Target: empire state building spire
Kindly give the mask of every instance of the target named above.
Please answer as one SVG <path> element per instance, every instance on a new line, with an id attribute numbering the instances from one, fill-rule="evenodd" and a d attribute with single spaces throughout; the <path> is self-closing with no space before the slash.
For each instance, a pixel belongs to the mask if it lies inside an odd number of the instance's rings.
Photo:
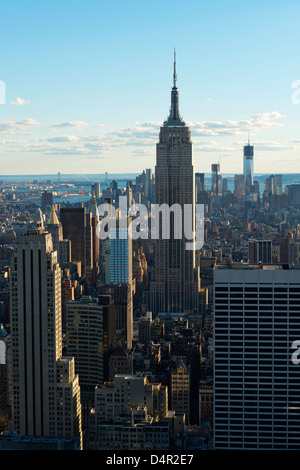
<path id="1" fill-rule="evenodd" d="M 177 75 L 176 72 L 176 51 L 174 47 L 174 66 L 173 81 L 173 87 L 176 88 Z"/>
<path id="2" fill-rule="evenodd" d="M 164 127 L 179 126 L 185 126 L 185 122 L 181 119 L 179 111 L 179 97 L 178 90 L 176 84 L 177 80 L 176 65 L 176 52 L 174 48 L 174 62 L 173 83 L 173 87 L 171 93 L 171 102 L 170 113 L 167 121 L 164 122 Z"/>

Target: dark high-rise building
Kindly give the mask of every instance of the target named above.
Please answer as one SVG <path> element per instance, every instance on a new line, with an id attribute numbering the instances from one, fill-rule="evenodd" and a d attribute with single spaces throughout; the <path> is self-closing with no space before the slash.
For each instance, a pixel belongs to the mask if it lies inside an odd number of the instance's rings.
<path id="1" fill-rule="evenodd" d="M 289 206 L 300 207 L 300 184 L 291 184 L 293 185 L 288 185 L 287 184 L 286 189 L 288 196 L 288 204 Z"/>
<path id="2" fill-rule="evenodd" d="M 260 263 L 267 264 L 272 264 L 272 240 L 256 240 L 252 239 L 254 240 L 249 240 L 248 245 L 248 252 L 249 264 L 256 264 Z"/>
<path id="3" fill-rule="evenodd" d="M 200 193 L 205 190 L 205 174 L 203 173 L 196 173 L 195 176 L 195 180 L 196 198 L 196 202 L 199 203 L 200 197 Z"/>
<path id="4" fill-rule="evenodd" d="M 42 193 L 41 198 L 41 203 L 42 209 L 44 209 L 48 206 L 52 206 L 53 202 L 53 193 L 51 192 L 46 191 Z"/>
<path id="5" fill-rule="evenodd" d="M 219 163 L 217 164 L 212 164 L 211 167 L 211 177 L 212 179 L 211 190 L 214 195 L 221 195 L 222 193 L 222 177 L 220 174 L 220 165 Z"/>
<path id="6" fill-rule="evenodd" d="M 189 204 L 192 208 L 192 216 L 189 221 L 191 228 L 195 232 L 195 181 L 190 130 L 182 119 L 179 112 L 179 98 L 176 83 L 176 62 L 174 56 L 174 70 L 170 114 L 167 120 L 160 129 L 159 140 L 156 149 L 155 184 L 156 198 L 156 204 L 160 205 L 165 204 L 170 208 L 175 204 L 179 204 L 184 214 L 184 205 Z M 168 239 L 162 237 L 162 214 L 160 214 L 159 237 L 156 241 L 155 254 L 154 280 L 150 287 L 150 309 L 153 313 L 192 310 L 198 307 L 198 294 L 200 286 L 199 271 L 195 263 L 195 249 L 187 250 L 184 226 L 184 216 L 180 226 L 176 225 L 175 217 L 170 214 L 170 235 Z M 176 238 L 176 231 L 181 233 L 181 239 Z"/>
<path id="7" fill-rule="evenodd" d="M 242 174 L 237 174 L 235 175 L 234 176 L 234 193 L 236 197 L 240 199 L 241 198 L 245 195 L 245 176 Z"/>
<path id="8" fill-rule="evenodd" d="M 93 195 L 92 203 L 91 212 L 86 214 L 85 239 L 85 249 L 86 271 L 85 271 L 87 283 L 88 288 L 96 287 L 97 283 L 97 277 L 99 270 L 99 263 L 100 241 L 97 235 L 97 227 L 99 220 L 99 216 L 96 204 L 96 199 Z"/>
<path id="9" fill-rule="evenodd" d="M 145 184 L 144 192 L 145 196 L 148 200 L 151 200 L 152 190 L 152 170 L 150 169 L 146 169 Z"/>
<path id="10" fill-rule="evenodd" d="M 226 178 L 224 178 L 222 182 L 222 190 L 223 194 L 228 191 L 228 179 Z"/>
<path id="11" fill-rule="evenodd" d="M 71 301 L 66 306 L 67 330 L 67 353 L 75 358 L 75 370 L 79 377 L 84 428 L 87 424 L 87 418 L 91 408 L 94 406 L 94 395 L 95 387 L 100 384 L 109 379 L 109 354 L 115 347 L 115 316 L 114 305 L 110 296 L 101 296 L 98 298 L 93 298 L 89 296 L 82 296 L 80 301 Z"/>
<path id="12" fill-rule="evenodd" d="M 121 346 L 129 350 L 132 348 L 133 328 L 133 320 L 132 313 L 133 309 L 132 304 L 132 285 L 128 283 L 112 284 L 100 286 L 98 290 L 100 296 L 106 295 L 110 295 L 113 300 L 115 308 L 115 338 L 117 346 Z"/>
<path id="13" fill-rule="evenodd" d="M 248 194 L 252 192 L 253 180 L 253 163 L 254 147 L 250 145 L 250 144 L 249 140 L 248 143 L 244 148 L 244 161 L 243 159 L 244 166 L 245 188 L 245 193 Z"/>
<path id="14" fill-rule="evenodd" d="M 285 238 L 282 239 L 280 243 L 280 263 L 290 265 L 295 264 L 299 264 L 300 254 L 300 245 L 299 241 L 295 240 L 293 235 L 294 234 L 290 232 L 286 234 Z"/>
<path id="15" fill-rule="evenodd" d="M 63 230 L 63 238 L 71 241 L 71 253 L 72 261 L 81 261 L 82 270 L 82 274 L 85 274 L 86 258 L 85 246 L 86 244 L 86 208 L 62 208 L 60 211 L 60 220 L 62 224 Z"/>

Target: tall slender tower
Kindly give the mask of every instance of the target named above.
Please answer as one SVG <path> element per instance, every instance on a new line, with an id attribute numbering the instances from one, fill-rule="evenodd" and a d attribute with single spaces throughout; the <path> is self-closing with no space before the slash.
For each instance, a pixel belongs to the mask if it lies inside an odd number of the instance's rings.
<path id="1" fill-rule="evenodd" d="M 253 184 L 253 164 L 254 148 L 250 143 L 250 141 L 248 137 L 248 144 L 244 146 L 244 166 L 245 188 L 245 193 L 247 194 L 251 193 L 252 188 Z"/>
<path id="2" fill-rule="evenodd" d="M 35 229 L 30 229 L 27 233 L 20 236 L 11 261 L 11 287 L 10 291 L 11 317 L 12 396 L 13 408 L 13 430 L 22 435 L 58 437 L 78 437 L 82 443 L 80 392 L 78 377 L 75 373 L 74 358 L 62 358 L 61 299 L 61 270 L 57 261 L 57 251 L 53 252 L 51 234 L 44 231 L 42 226 Z"/>
<path id="3" fill-rule="evenodd" d="M 159 140 L 156 149 L 155 184 L 156 194 L 156 203 L 160 206 L 165 203 L 170 209 L 175 203 L 180 206 L 182 213 L 182 221 L 177 221 L 171 208 L 170 215 L 170 236 L 167 240 L 162 234 L 162 223 L 167 222 L 160 212 L 159 229 L 159 238 L 156 243 L 154 278 L 150 287 L 150 306 L 153 313 L 164 312 L 180 312 L 194 310 L 198 305 L 198 294 L 200 286 L 199 275 L 199 269 L 195 264 L 195 249 L 187 250 L 186 244 L 189 240 L 185 239 L 185 227 L 184 206 L 189 205 L 192 210 L 189 220 L 190 228 L 195 231 L 195 183 L 190 130 L 182 119 L 179 112 L 179 97 L 176 83 L 177 79 L 176 68 L 176 57 L 174 51 L 174 62 L 173 85 L 171 93 L 171 104 L 169 117 L 160 129 Z M 181 232 L 182 237 L 178 239 L 178 232 Z"/>

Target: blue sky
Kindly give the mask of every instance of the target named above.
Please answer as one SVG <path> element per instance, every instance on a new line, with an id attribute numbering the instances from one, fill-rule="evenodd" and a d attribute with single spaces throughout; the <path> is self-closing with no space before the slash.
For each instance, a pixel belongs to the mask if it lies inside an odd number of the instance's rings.
<path id="1" fill-rule="evenodd" d="M 191 128 L 194 151 L 195 171 L 208 172 L 211 164 L 220 160 L 222 173 L 240 173 L 242 169 L 242 148 L 250 133 L 255 149 L 255 168 L 256 173 L 287 172 L 300 172 L 300 133 L 299 128 L 300 104 L 293 103 L 293 82 L 300 79 L 299 0 L 205 1 L 122 1 L 78 0 L 26 1 L 2 0 L 0 12 L 0 79 L 6 83 L 6 104 L 0 105 L 0 174 L 69 173 L 138 172 L 155 166 L 155 145 L 158 139 L 159 127 L 168 115 L 172 82 L 173 49 L 176 45 L 178 82 L 181 115 Z"/>

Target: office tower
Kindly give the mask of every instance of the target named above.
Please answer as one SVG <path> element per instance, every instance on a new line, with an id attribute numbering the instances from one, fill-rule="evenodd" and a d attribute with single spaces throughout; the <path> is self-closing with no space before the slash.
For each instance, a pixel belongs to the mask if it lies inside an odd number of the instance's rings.
<path id="1" fill-rule="evenodd" d="M 112 283 L 116 284 L 123 283 L 127 283 L 132 284 L 132 238 L 129 233 L 131 219 L 127 218 L 127 223 L 125 227 L 119 226 L 119 218 L 116 219 L 116 228 L 111 228 L 110 241 L 110 248 L 108 256 L 108 263 L 106 263 L 106 284 Z"/>
<path id="2" fill-rule="evenodd" d="M 63 228 L 63 238 L 71 241 L 71 253 L 72 261 L 81 261 L 82 274 L 85 275 L 86 255 L 85 247 L 86 241 L 85 239 L 86 235 L 85 227 L 86 228 L 86 208 L 62 208 L 60 211 L 60 218 Z"/>
<path id="3" fill-rule="evenodd" d="M 97 280 L 99 271 L 100 253 L 100 242 L 99 238 L 97 234 L 97 228 L 99 221 L 99 214 L 95 197 L 93 199 L 91 210 L 92 218 L 91 217 L 92 237 L 93 250 L 92 257 L 92 286 L 95 288 L 97 284 Z"/>
<path id="4" fill-rule="evenodd" d="M 69 279 L 63 279 L 62 282 L 62 323 L 64 328 L 66 325 L 66 307 L 67 303 L 73 301 L 71 300 L 75 300 L 75 288 L 71 280 Z"/>
<path id="5" fill-rule="evenodd" d="M 294 341 L 300 339 L 300 270 L 283 269 L 275 266 L 237 269 L 231 268 L 218 268 L 214 272 L 214 449 L 300 449 L 300 424 L 299 391 L 300 381 L 299 366 L 292 363 L 293 350 L 291 347 Z"/>
<path id="6" fill-rule="evenodd" d="M 127 282 L 118 284 L 111 283 L 107 285 L 103 285 L 99 286 L 98 291 L 99 295 L 110 295 L 114 301 L 115 311 L 115 335 L 116 345 L 129 350 L 132 348 L 133 330 L 133 312 L 132 289 L 132 285 Z"/>
<path id="7" fill-rule="evenodd" d="M 257 240 L 253 239 L 248 241 L 248 256 L 250 265 L 255 264 L 261 263 L 266 264 L 272 264 L 272 240 Z"/>
<path id="8" fill-rule="evenodd" d="M 205 381 L 200 381 L 199 386 L 199 425 L 202 432 L 209 435 L 213 428 L 213 386 L 212 379 Z"/>
<path id="9" fill-rule="evenodd" d="M 132 203 L 133 196 L 132 191 L 132 189 L 129 181 L 128 183 L 127 181 L 125 195 L 126 195 L 127 201 L 127 208 L 131 207 Z"/>
<path id="10" fill-rule="evenodd" d="M 280 245 L 280 263 L 290 265 L 299 263 L 300 253 L 300 243 L 294 239 L 293 233 L 290 232 L 286 234 L 285 238 L 281 240 Z"/>
<path id="11" fill-rule="evenodd" d="M 82 296 L 79 301 L 71 301 L 66 305 L 67 335 L 67 354 L 75 358 L 75 370 L 79 377 L 84 428 L 86 428 L 88 414 L 94 405 L 94 393 L 96 385 L 102 383 L 109 378 L 109 355 L 115 346 L 115 317 L 114 305 L 110 296 L 101 296 L 97 298 L 93 298 L 89 296 Z"/>
<path id="12" fill-rule="evenodd" d="M 241 198 L 245 195 L 245 177 L 242 173 L 241 175 L 234 175 L 234 193 L 236 197 L 240 199 Z"/>
<path id="13" fill-rule="evenodd" d="M 132 261 L 132 276 L 136 283 L 136 287 L 137 291 L 138 291 L 144 287 L 147 286 L 148 276 L 148 266 L 146 257 L 142 247 L 139 247 L 138 249 L 133 252 Z M 143 286 L 142 288 L 140 287 Z"/>
<path id="14" fill-rule="evenodd" d="M 287 193 L 288 197 L 288 206 L 293 207 L 300 207 L 300 184 L 293 184 L 291 185 L 287 185 L 286 188 Z"/>
<path id="15" fill-rule="evenodd" d="M 225 194 L 228 190 L 228 179 L 226 178 L 224 178 L 222 182 L 222 193 Z"/>
<path id="16" fill-rule="evenodd" d="M 115 317 L 116 341 L 118 346 L 122 346 L 128 349 L 132 348 L 133 326 L 132 271 L 132 238 L 130 234 L 130 226 L 131 218 L 125 219 L 125 226 L 122 227 L 120 220 L 120 212 L 117 211 L 116 226 L 111 228 L 109 239 L 101 241 L 101 245 L 105 246 L 104 261 L 105 259 L 105 285 L 100 286 L 98 292 L 101 294 L 108 294 L 112 296 L 115 306 Z"/>
<path id="17" fill-rule="evenodd" d="M 253 193 L 257 195 L 257 198 L 259 201 L 260 197 L 260 190 L 259 183 L 258 181 L 254 181 L 253 186 Z"/>
<path id="18" fill-rule="evenodd" d="M 71 261 L 71 241 L 63 239 L 63 230 L 62 225 L 59 221 L 55 212 L 54 206 L 52 206 L 51 212 L 46 226 L 46 230 L 51 234 L 52 238 L 53 250 L 57 251 L 58 257 L 58 261 L 61 265 L 61 263 L 67 263 Z"/>
<path id="19" fill-rule="evenodd" d="M 151 201 L 152 191 L 152 170 L 150 169 L 146 169 L 145 179 L 145 183 L 144 192 L 146 199 Z"/>
<path id="20" fill-rule="evenodd" d="M 243 168 L 243 172 L 245 179 L 245 193 L 248 194 L 252 192 L 253 180 L 253 162 L 254 148 L 250 143 L 248 139 L 248 144 L 244 146 L 244 151 Z"/>
<path id="21" fill-rule="evenodd" d="M 155 265 L 153 274 L 154 279 L 151 283 L 150 290 L 150 309 L 154 315 L 160 312 L 174 312 L 198 309 L 198 295 L 200 287 L 199 269 L 195 263 L 195 248 L 190 250 L 186 249 L 186 241 L 184 227 L 184 215 L 180 224 L 170 213 L 170 235 L 168 239 L 162 237 L 162 218 L 160 213 L 159 220 L 159 237 L 156 241 L 155 250 Z M 179 98 L 176 83 L 176 62 L 174 56 L 174 70 L 170 114 L 167 120 L 160 129 L 159 142 L 156 147 L 155 187 L 156 195 L 155 202 L 159 205 L 165 204 L 170 208 L 175 204 L 179 204 L 183 214 L 185 205 L 189 204 L 192 209 L 188 222 L 191 230 L 195 231 L 195 182 L 192 152 L 192 143 L 190 135 L 190 130 L 180 116 L 179 111 Z M 181 239 L 175 238 L 180 231 Z"/>
<path id="22" fill-rule="evenodd" d="M 139 343 L 147 345 L 151 340 L 151 334 L 152 316 L 152 312 L 145 312 L 147 313 L 143 316 L 139 317 L 138 322 L 138 333 Z"/>
<path id="23" fill-rule="evenodd" d="M 175 365 L 171 367 L 170 387 L 171 401 L 171 409 L 175 410 L 176 414 L 185 414 L 185 422 L 188 426 L 190 419 L 190 373 L 189 369 L 186 365 L 183 360 L 179 360 Z"/>
<path id="24" fill-rule="evenodd" d="M 127 283 L 132 285 L 132 239 L 130 222 L 131 224 L 131 218 L 127 217 L 123 223 L 123 227 L 120 221 L 120 213 L 117 209 L 117 214 L 115 227 L 111 227 L 109 238 L 100 241 L 104 248 L 104 253 L 101 254 L 104 258 L 105 268 L 105 284 L 114 284 Z"/>
<path id="25" fill-rule="evenodd" d="M 201 202 L 202 204 L 201 194 L 204 190 L 205 192 L 205 174 L 203 173 L 196 173 L 195 176 L 195 193 L 196 203 L 200 204 Z"/>
<path id="26" fill-rule="evenodd" d="M 282 175 L 280 174 L 272 174 L 265 180 L 264 185 L 264 191 L 265 191 L 271 194 L 272 196 L 277 195 L 281 195 L 282 193 Z"/>
<path id="27" fill-rule="evenodd" d="M 100 183 L 92 183 L 91 186 L 91 191 L 92 199 L 94 196 L 97 202 L 98 203 L 99 203 L 101 191 L 100 193 Z"/>
<path id="28" fill-rule="evenodd" d="M 74 357 L 62 358 L 61 299 L 61 270 L 57 261 L 57 252 L 53 251 L 51 235 L 38 226 L 19 237 L 16 248 L 12 255 L 11 262 L 11 285 L 10 291 L 11 313 L 12 386 L 13 412 L 13 430 L 19 434 L 35 436 L 77 437 L 82 440 L 81 423 L 80 389 L 78 377 L 75 373 L 74 366 Z"/>
<path id="29" fill-rule="evenodd" d="M 95 201 L 95 197 L 93 197 L 92 212 L 88 212 L 86 215 L 85 232 L 85 272 L 88 290 L 89 289 L 95 288 L 97 284 L 97 277 L 99 269 L 99 263 L 100 241 L 97 235 L 97 227 L 99 220 L 98 210 L 94 206 Z"/>
<path id="30" fill-rule="evenodd" d="M 219 163 L 217 164 L 212 164 L 211 167 L 211 177 L 212 179 L 211 190 L 214 196 L 215 195 L 221 195 L 222 193 L 222 177 L 220 174 L 220 165 Z"/>
<path id="31" fill-rule="evenodd" d="M 196 188 L 196 192 L 200 192 L 205 190 L 205 174 L 203 173 L 195 173 L 195 180 Z"/>
<path id="32" fill-rule="evenodd" d="M 146 173 L 144 169 L 142 173 L 143 174 L 136 176 L 136 186 L 140 186 L 142 188 L 140 189 L 145 188 L 146 180 Z"/>
<path id="33" fill-rule="evenodd" d="M 42 193 L 41 198 L 41 203 L 42 209 L 44 209 L 49 206 L 52 206 L 53 202 L 53 193 L 46 190 L 46 191 Z"/>
<path id="34" fill-rule="evenodd" d="M 274 175 L 275 183 L 275 194 L 277 195 L 281 195 L 282 193 L 282 174 L 276 174 Z"/>
<path id="35" fill-rule="evenodd" d="M 119 197 L 120 189 L 119 191 L 118 182 L 114 180 L 112 182 L 111 180 L 110 187 L 112 192 L 112 196 L 114 201 L 118 201 Z"/>
<path id="36" fill-rule="evenodd" d="M 274 175 L 271 175 L 265 180 L 264 185 L 264 191 L 270 192 L 273 196 L 275 193 L 275 180 Z"/>

